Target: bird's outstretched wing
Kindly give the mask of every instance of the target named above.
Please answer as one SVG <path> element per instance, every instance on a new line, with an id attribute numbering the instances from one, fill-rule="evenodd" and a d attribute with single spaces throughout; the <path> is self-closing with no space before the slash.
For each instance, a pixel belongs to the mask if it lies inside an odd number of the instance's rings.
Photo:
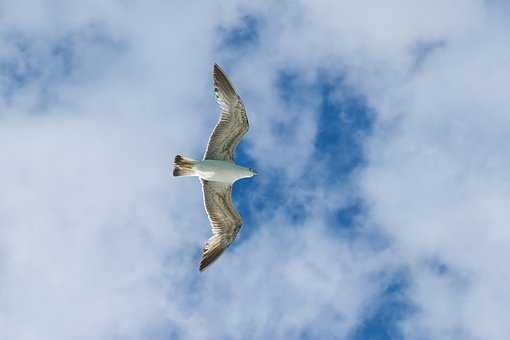
<path id="1" fill-rule="evenodd" d="M 214 85 L 214 89 L 217 102 L 221 110 L 220 118 L 213 131 L 210 137 L 204 157 L 204 159 L 223 160 L 233 161 L 235 149 L 243 136 L 249 129 L 249 124 L 244 105 L 228 79 L 219 66 L 215 63 L 213 73 Z"/>
<path id="2" fill-rule="evenodd" d="M 202 271 L 220 256 L 225 249 L 234 241 L 239 231 L 242 224 L 242 220 L 239 214 L 235 209 L 231 197 L 231 185 L 219 182 L 202 180 L 203 195 L 205 208 L 208 215 L 212 230 L 213 235 L 208 240 L 204 247 L 199 269 Z"/>

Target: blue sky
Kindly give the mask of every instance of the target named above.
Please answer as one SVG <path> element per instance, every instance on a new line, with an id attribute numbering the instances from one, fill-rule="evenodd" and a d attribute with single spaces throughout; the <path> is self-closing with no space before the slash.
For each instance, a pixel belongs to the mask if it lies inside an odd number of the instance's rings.
<path id="1" fill-rule="evenodd" d="M 217 5 L 205 2 L 179 5 L 154 1 L 72 3 L 34 0 L 21 2 L 5 1 L 0 6 L 0 170 L 0 339 L 268 339 L 507 339 L 510 298 L 506 288 L 510 273 L 504 261 L 510 254 L 507 203 L 510 199 L 508 141 L 510 103 L 505 86 L 508 78 L 508 6 L 500 1 L 469 0 L 462 3 L 393 1 L 378 5 L 368 1 L 260 2 L 233 0 Z M 175 153 L 199 159 L 219 114 L 211 86 L 212 64 L 221 64 L 245 102 L 251 127 L 237 151 L 237 163 L 258 169 L 259 176 L 236 183 L 233 198 L 245 222 L 236 242 L 203 274 L 196 270 L 203 244 L 210 234 L 199 184 L 195 178 L 171 178 L 170 167 Z"/>
<path id="2" fill-rule="evenodd" d="M 259 210 L 271 210 L 283 205 L 285 212 L 297 227 L 307 217 L 306 202 L 288 200 L 286 190 L 292 190 L 293 186 L 308 187 L 320 185 L 328 187 L 349 181 L 355 171 L 363 167 L 365 162 L 362 142 L 364 137 L 370 135 L 372 129 L 374 114 L 362 94 L 356 93 L 352 87 L 344 85 L 342 74 L 332 79 L 325 70 L 321 70 L 313 84 L 307 84 L 301 81 L 296 71 L 282 69 L 276 79 L 277 93 L 287 106 L 299 106 L 302 101 L 303 92 L 312 93 L 318 100 L 317 110 L 318 124 L 314 144 L 314 157 L 321 168 L 321 178 L 310 176 L 315 170 L 315 164 L 306 165 L 303 175 L 289 183 L 277 172 L 260 171 L 272 179 L 264 187 L 260 187 L 256 180 L 241 181 L 237 184 L 234 196 L 243 215 L 247 228 L 243 229 L 243 238 L 250 237 L 251 232 L 257 232 L 258 227 L 250 217 Z M 405 317 L 406 313 L 412 313 L 411 303 L 406 299 L 407 278 L 404 270 L 393 272 L 384 280 L 385 284 L 380 286 L 375 299 L 365 306 L 366 310 L 365 315 L 347 337 L 353 339 L 401 339 L 402 335 L 398 328 L 398 322 Z M 359 235 L 357 221 L 365 212 L 364 202 L 354 193 L 346 204 L 330 209 L 326 214 L 331 237 L 336 237 L 345 242 L 359 237 L 374 247 L 376 252 L 386 245 L 380 234 L 375 230 L 370 234 Z M 222 31 L 226 38 L 224 48 L 236 51 L 249 50 L 258 44 L 258 20 L 253 17 L 245 17 L 241 27 Z M 293 129 L 294 125 L 291 121 L 275 127 L 276 132 L 283 141 L 289 134 L 296 133 Z M 240 147 L 236 159 L 241 164 L 257 164 L 255 160 L 245 152 L 244 142 Z M 300 339 L 315 338 L 308 335 L 306 328 L 300 335 Z M 248 198 L 255 196 L 254 202 Z"/>

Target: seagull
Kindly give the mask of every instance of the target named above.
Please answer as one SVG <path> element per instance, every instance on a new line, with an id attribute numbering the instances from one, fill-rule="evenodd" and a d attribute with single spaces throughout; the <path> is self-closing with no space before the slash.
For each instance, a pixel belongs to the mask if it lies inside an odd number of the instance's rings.
<path id="1" fill-rule="evenodd" d="M 177 155 L 174 162 L 173 176 L 198 176 L 202 185 L 204 206 L 212 229 L 212 235 L 205 244 L 198 270 L 203 271 L 220 256 L 223 252 L 235 239 L 242 225 L 241 217 L 234 207 L 231 196 L 233 183 L 240 179 L 253 177 L 257 174 L 254 169 L 240 166 L 234 163 L 234 156 L 235 150 L 241 139 L 249 129 L 249 124 L 244 104 L 225 74 L 216 63 L 213 70 L 213 79 L 215 96 L 221 112 L 219 120 L 210 136 L 203 160 L 199 161 Z"/>

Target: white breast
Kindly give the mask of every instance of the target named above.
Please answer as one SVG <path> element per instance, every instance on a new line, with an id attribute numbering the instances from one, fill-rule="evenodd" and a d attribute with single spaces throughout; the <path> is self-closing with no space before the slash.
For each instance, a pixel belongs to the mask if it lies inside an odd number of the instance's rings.
<path id="1" fill-rule="evenodd" d="M 247 177 L 247 169 L 236 165 L 232 162 L 228 161 L 210 160 L 204 160 L 199 163 L 195 164 L 194 168 L 199 177 L 205 180 L 222 182 L 230 184 L 241 178 Z"/>

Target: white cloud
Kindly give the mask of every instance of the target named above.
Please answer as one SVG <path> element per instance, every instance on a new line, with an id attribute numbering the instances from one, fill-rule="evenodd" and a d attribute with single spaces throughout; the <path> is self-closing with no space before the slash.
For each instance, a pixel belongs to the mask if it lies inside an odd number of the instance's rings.
<path id="1" fill-rule="evenodd" d="M 505 320 L 508 298 L 505 285 L 510 272 L 501 264 L 507 256 L 510 240 L 506 226 L 508 220 L 506 204 L 509 200 L 506 152 L 509 145 L 507 140 L 509 103 L 506 89 L 508 49 L 505 18 L 508 9 L 499 2 L 468 1 L 461 6 L 439 2 L 425 4 L 397 2 L 379 9 L 371 3 L 315 3 L 298 8 L 290 6 L 282 19 L 267 22 L 264 42 L 258 51 L 263 54 L 270 50 L 271 62 L 292 65 L 303 72 L 323 68 L 333 73 L 343 73 L 355 88 L 362 91 L 378 114 L 374 134 L 367 142 L 368 165 L 360 178 L 364 198 L 369 205 L 372 221 L 383 229 L 393 240 L 393 247 L 400 252 L 400 258 L 412 268 L 413 280 L 410 297 L 420 312 L 404 325 L 407 338 L 479 338 L 502 339 L 509 333 Z M 449 269 L 441 274 L 429 270 L 429 258 L 439 258 Z M 433 46 L 429 51 L 417 49 L 421 44 Z M 458 275 L 464 279 L 459 282 L 451 278 Z M 254 54 L 253 59 L 261 59 L 261 55 Z"/>
<path id="2" fill-rule="evenodd" d="M 414 291 L 411 297 L 422 310 L 407 329 L 409 338 L 421 339 L 424 332 L 433 338 L 456 339 L 463 338 L 504 339 L 509 332 L 505 316 L 509 298 L 505 291 L 505 284 L 510 272 L 498 264 L 509 255 L 510 235 L 507 231 L 508 212 L 505 206 L 510 194 L 507 171 L 509 164 L 505 157 L 509 146 L 506 136 L 509 126 L 509 102 L 504 92 L 506 75 L 505 60 L 509 53 L 502 28 L 485 21 L 485 25 L 473 31 L 468 28 L 457 39 L 449 39 L 445 46 L 432 53 L 417 72 L 405 82 L 381 95 L 374 105 L 382 104 L 379 117 L 380 128 L 369 145 L 369 165 L 363 177 L 366 196 L 373 204 L 373 216 L 403 249 L 403 254 L 416 266 Z M 450 268 L 445 274 L 439 275 L 414 262 L 427 257 L 438 257 Z M 460 286 L 458 281 L 450 278 L 460 272 L 467 282 Z"/>

